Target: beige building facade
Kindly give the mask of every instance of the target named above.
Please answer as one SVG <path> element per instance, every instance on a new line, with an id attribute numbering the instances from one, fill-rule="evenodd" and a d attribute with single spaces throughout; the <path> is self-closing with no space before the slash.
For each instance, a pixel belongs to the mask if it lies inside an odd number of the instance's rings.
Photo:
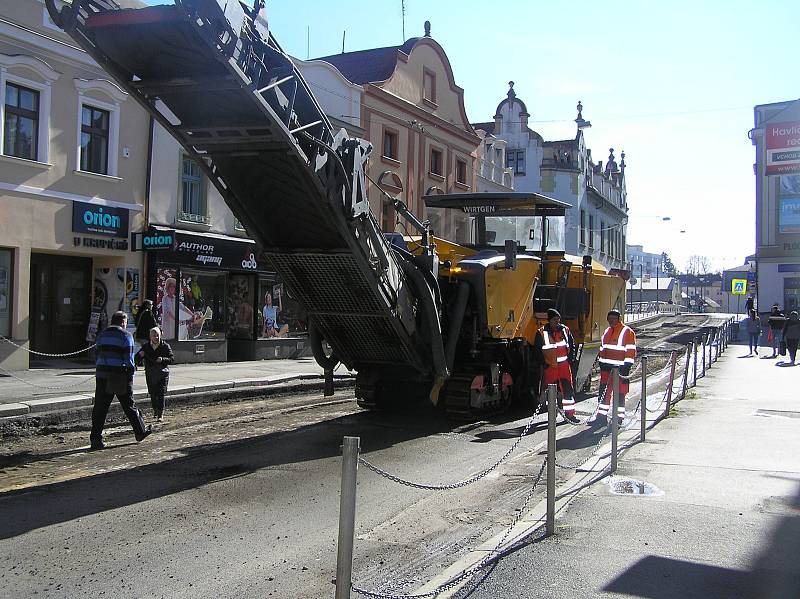
<path id="1" fill-rule="evenodd" d="M 321 78 L 322 69 L 308 69 L 309 64 L 324 62 L 338 70 L 350 86 L 341 88 L 349 94 L 355 84 L 363 89 L 357 123 L 364 132 L 363 136 L 374 145 L 368 169 L 369 177 L 390 194 L 400 197 L 419 219 L 429 219 L 435 234 L 460 241 L 469 241 L 468 217 L 449 211 L 427 211 L 422 198 L 427 194 L 468 192 L 476 190 L 478 164 L 477 149 L 482 142 L 466 117 L 462 88 L 456 84 L 451 65 L 443 48 L 430 34 L 430 25 L 426 23 L 425 36 L 407 40 L 403 45 L 338 54 L 309 61 L 299 61 L 299 65 L 326 112 L 334 118 L 353 120 L 353 115 L 339 115 L 333 99 L 346 93 L 326 94 L 325 88 L 336 82 L 331 77 Z M 372 209 L 384 231 L 404 232 L 403 223 L 399 224 L 391 202 L 373 183 L 368 183 L 368 193 Z"/>
<path id="2" fill-rule="evenodd" d="M 130 311 L 141 295 L 142 254 L 129 251 L 130 232 L 141 230 L 144 221 L 148 151 L 149 119 L 142 109 L 103 73 L 102 69 L 50 21 L 43 2 L 36 0 L 0 0 L 0 177 L 0 336 L 0 369 L 21 370 L 40 357 L 29 350 L 49 354 L 70 354 L 91 345 L 97 330 L 103 327 L 115 309 Z M 87 358 L 85 351 L 75 357 Z"/>

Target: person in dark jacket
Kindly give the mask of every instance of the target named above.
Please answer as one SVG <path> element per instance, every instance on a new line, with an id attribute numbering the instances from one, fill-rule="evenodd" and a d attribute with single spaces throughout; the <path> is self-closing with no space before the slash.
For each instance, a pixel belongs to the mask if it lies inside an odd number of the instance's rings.
<path id="1" fill-rule="evenodd" d="M 752 356 L 754 351 L 756 356 L 758 353 L 759 340 L 761 333 L 761 325 L 759 317 L 754 310 L 749 312 L 748 318 L 743 321 L 743 324 L 747 332 L 749 345 L 749 352 L 746 356 Z"/>
<path id="2" fill-rule="evenodd" d="M 771 358 L 776 358 L 778 354 L 778 350 L 782 337 L 782 333 L 786 320 L 785 316 L 780 310 L 778 304 L 774 304 L 768 319 L 769 332 L 768 339 L 771 343 L 773 351 Z"/>
<path id="3" fill-rule="evenodd" d="M 134 344 L 132 336 L 126 331 L 127 317 L 126 312 L 118 311 L 112 315 L 110 325 L 98 337 L 96 343 L 96 389 L 92 414 L 92 427 L 90 435 L 91 450 L 97 450 L 105 448 L 102 438 L 102 433 L 109 407 L 115 395 L 131 425 L 138 443 L 149 435 L 152 431 L 150 426 L 145 427 L 143 419 L 132 398 L 135 367 L 133 360 Z"/>
<path id="4" fill-rule="evenodd" d="M 174 355 L 170 345 L 161 339 L 161 330 L 157 327 L 153 327 L 149 332 L 149 341 L 143 345 L 137 355 L 144 363 L 147 386 L 155 419 L 162 423 L 165 398 L 169 380 L 169 365 L 174 362 Z"/>
<path id="5" fill-rule="evenodd" d="M 797 350 L 800 339 L 800 319 L 798 319 L 798 311 L 792 311 L 785 323 L 783 330 L 783 339 L 785 342 L 789 353 L 789 357 L 793 366 L 795 363 Z"/>
<path id="6" fill-rule="evenodd" d="M 134 337 L 142 347 L 150 341 L 150 332 L 153 328 L 158 326 L 153 311 L 153 304 L 152 300 L 145 299 L 143 302 L 137 317 L 136 326 Z"/>

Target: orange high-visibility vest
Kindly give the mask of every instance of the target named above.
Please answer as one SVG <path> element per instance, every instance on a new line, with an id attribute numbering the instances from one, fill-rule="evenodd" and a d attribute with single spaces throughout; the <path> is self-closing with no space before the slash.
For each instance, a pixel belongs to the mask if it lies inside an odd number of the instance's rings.
<path id="1" fill-rule="evenodd" d="M 564 325 L 564 329 L 556 331 L 551 334 L 543 327 L 540 330 L 544 343 L 542 347 L 543 354 L 546 362 L 549 367 L 554 367 L 569 360 L 569 349 L 567 341 L 568 333 L 568 329 Z"/>
<path id="2" fill-rule="evenodd" d="M 622 367 L 626 365 L 633 366 L 636 356 L 636 341 L 635 334 L 631 328 L 621 323 L 613 327 L 608 327 L 603 334 L 599 356 L 600 369 L 609 370 L 615 367 Z"/>

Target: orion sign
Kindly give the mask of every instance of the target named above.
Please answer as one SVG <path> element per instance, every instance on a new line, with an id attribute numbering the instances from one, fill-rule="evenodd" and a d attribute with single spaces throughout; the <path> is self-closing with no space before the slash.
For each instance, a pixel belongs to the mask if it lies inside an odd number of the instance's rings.
<path id="1" fill-rule="evenodd" d="M 148 251 L 155 250 L 172 249 L 175 244 L 176 234 L 174 230 L 150 230 L 145 232 L 139 232 L 131 233 L 131 247 L 132 251 Z"/>
<path id="2" fill-rule="evenodd" d="M 106 236 L 128 238 L 129 211 L 125 209 L 73 201 L 73 232 L 88 233 Z"/>

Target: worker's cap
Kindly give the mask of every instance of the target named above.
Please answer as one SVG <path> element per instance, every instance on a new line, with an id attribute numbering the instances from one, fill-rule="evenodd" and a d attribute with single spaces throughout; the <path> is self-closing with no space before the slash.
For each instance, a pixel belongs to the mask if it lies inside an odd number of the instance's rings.
<path id="1" fill-rule="evenodd" d="M 611 316 L 614 315 L 620 318 L 621 318 L 621 313 L 619 310 L 615 309 L 611 309 L 607 314 L 607 316 Z"/>
<path id="2" fill-rule="evenodd" d="M 554 318 L 561 318 L 561 317 L 560 313 L 555 309 L 551 308 L 547 310 L 547 319 L 550 320 Z"/>

